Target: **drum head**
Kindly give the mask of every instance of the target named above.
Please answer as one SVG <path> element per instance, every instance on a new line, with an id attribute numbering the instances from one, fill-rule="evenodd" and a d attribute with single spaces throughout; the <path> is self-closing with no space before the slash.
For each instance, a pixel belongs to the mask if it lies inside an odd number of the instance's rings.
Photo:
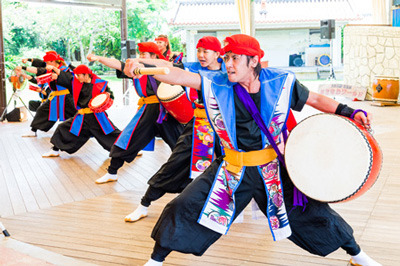
<path id="1" fill-rule="evenodd" d="M 157 95 L 160 100 L 164 102 L 170 101 L 173 100 L 178 97 L 184 93 L 185 93 L 184 89 L 181 86 L 177 85 L 172 85 L 165 83 L 160 83 L 160 84 L 157 90 Z"/>
<path id="2" fill-rule="evenodd" d="M 98 107 L 105 103 L 108 97 L 107 94 L 103 93 L 104 94 L 100 94 L 93 98 L 91 102 L 92 107 Z"/>
<path id="3" fill-rule="evenodd" d="M 304 120 L 295 127 L 290 134 L 285 149 L 285 160 L 288 172 L 290 177 L 297 188 L 306 195 L 317 200 L 325 202 L 336 202 L 344 200 L 350 197 L 358 191 L 368 178 L 372 166 L 373 156 L 369 143 L 360 129 L 350 120 L 339 116 L 327 114 L 318 114 L 310 117 Z"/>

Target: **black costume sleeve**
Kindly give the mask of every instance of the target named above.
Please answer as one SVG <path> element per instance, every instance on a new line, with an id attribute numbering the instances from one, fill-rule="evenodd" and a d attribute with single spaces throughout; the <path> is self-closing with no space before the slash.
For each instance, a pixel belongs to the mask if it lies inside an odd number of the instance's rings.
<path id="1" fill-rule="evenodd" d="M 57 84 L 66 88 L 72 93 L 72 88 L 73 74 L 69 72 L 67 72 L 61 71 L 60 74 L 57 79 Z"/>
<path id="2" fill-rule="evenodd" d="M 31 62 L 32 67 L 37 67 L 37 68 L 41 67 L 42 68 L 46 67 L 46 63 L 43 60 L 35 58 L 30 59 L 33 60 Z"/>
<path id="3" fill-rule="evenodd" d="M 47 71 L 45 67 L 38 67 L 37 70 L 37 72 L 36 76 L 39 76 L 47 73 Z"/>
<path id="4" fill-rule="evenodd" d="M 291 103 L 291 109 L 297 111 L 301 111 L 306 103 L 307 100 L 309 96 L 309 91 L 307 87 L 306 87 L 300 82 L 296 79 L 292 92 Z"/>
<path id="5" fill-rule="evenodd" d="M 181 62 L 177 63 L 173 63 L 173 67 L 177 67 L 183 69 L 184 69 L 184 64 Z"/>
<path id="6" fill-rule="evenodd" d="M 68 67 L 72 72 L 76 67 L 71 64 L 69 64 Z"/>
<path id="7" fill-rule="evenodd" d="M 125 63 L 121 61 L 121 70 L 118 70 L 117 68 L 116 73 L 117 78 L 123 79 L 123 78 L 127 79 L 131 79 L 131 77 L 126 76 L 123 72 L 123 71 L 125 67 Z"/>
<path id="8" fill-rule="evenodd" d="M 109 93 L 110 94 L 110 98 L 113 99 L 114 99 L 113 91 L 107 86 L 105 91 Z"/>
<path id="9" fill-rule="evenodd" d="M 35 77 L 31 77 L 33 78 L 28 81 L 35 84 L 37 84 L 37 81 Z"/>

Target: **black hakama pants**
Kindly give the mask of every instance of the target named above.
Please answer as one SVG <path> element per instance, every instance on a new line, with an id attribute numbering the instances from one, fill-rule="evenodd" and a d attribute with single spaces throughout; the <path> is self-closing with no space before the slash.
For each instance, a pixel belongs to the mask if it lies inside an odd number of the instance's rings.
<path id="1" fill-rule="evenodd" d="M 160 110 L 159 109 L 159 104 L 148 104 L 133 132 L 128 146 L 126 150 L 114 145 L 112 147 L 110 152 L 111 162 L 108 172 L 111 174 L 116 174 L 117 170 L 122 166 L 124 162 L 132 162 L 136 157 L 139 151 L 143 150 L 156 136 L 160 136 L 172 150 L 175 146 L 176 143 L 184 128 L 185 127 L 172 116 L 168 114 L 161 124 L 157 123 Z"/>
<path id="2" fill-rule="evenodd" d="M 35 131 L 40 130 L 46 132 L 51 129 L 56 122 L 57 121 L 49 121 L 50 107 L 50 101 L 48 100 L 42 104 L 37 108 L 36 113 L 31 124 L 32 131 Z M 65 119 L 71 118 L 75 115 L 77 111 L 74 105 L 73 98 L 71 94 L 67 94 L 65 97 L 65 106 L 64 111 Z"/>
<path id="3" fill-rule="evenodd" d="M 82 127 L 79 136 L 74 135 L 70 131 L 71 125 L 73 121 L 74 117 L 70 118 L 67 120 L 59 124 L 57 128 L 50 141 L 54 146 L 54 148 L 59 149 L 66 152 L 70 154 L 74 153 L 80 149 L 91 137 L 94 137 L 97 141 L 105 150 L 110 151 L 114 143 L 119 135 L 121 131 L 113 124 L 115 130 L 110 133 L 105 135 L 96 118 L 94 114 L 85 114 L 84 117 Z"/>
<path id="4" fill-rule="evenodd" d="M 189 253 L 200 256 L 216 241 L 221 237 L 221 235 L 197 223 L 199 217 L 213 183 L 217 171 L 222 159 L 218 157 L 205 172 L 186 187 L 182 193 L 169 203 L 164 209 L 152 232 L 152 236 L 160 250 L 172 250 L 184 253 Z M 313 254 L 325 256 L 342 246 L 355 256 L 360 250 L 354 239 L 352 229 L 339 214 L 330 208 L 328 204 L 310 199 L 304 212 L 302 207 L 293 208 L 293 185 L 284 168 L 281 174 L 287 211 L 292 233 L 289 239 L 297 245 Z M 263 181 L 256 167 L 247 167 L 244 176 L 235 194 L 236 208 L 235 217 L 240 214 L 253 197 L 260 209 L 266 215 L 268 201 Z M 268 223 L 262 226 L 268 227 Z"/>
<path id="5" fill-rule="evenodd" d="M 194 118 L 186 125 L 182 134 L 179 138 L 167 162 L 163 164 L 161 168 L 148 180 L 149 187 L 146 192 L 141 201 L 141 205 L 148 207 L 152 201 L 154 201 L 160 198 L 166 193 L 181 193 L 183 190 L 193 179 L 189 178 L 191 169 L 191 158 L 192 154 Z M 218 136 L 215 143 L 215 152 L 217 157 L 221 156 L 221 147 L 218 140 Z"/>

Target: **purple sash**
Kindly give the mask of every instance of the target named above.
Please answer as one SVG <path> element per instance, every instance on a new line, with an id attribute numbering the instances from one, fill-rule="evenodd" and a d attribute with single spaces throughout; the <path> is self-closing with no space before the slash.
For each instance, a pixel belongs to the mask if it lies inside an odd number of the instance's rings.
<path id="1" fill-rule="evenodd" d="M 266 136 L 270 144 L 271 144 L 278 156 L 279 160 L 285 168 L 285 162 L 282 154 L 278 148 L 271 134 L 265 125 L 261 117 L 261 115 L 256 106 L 254 102 L 249 94 L 240 84 L 235 84 L 234 89 L 239 99 L 244 105 L 246 109 L 252 116 L 256 123 Z M 303 193 L 298 190 L 296 186 L 294 186 L 293 196 L 293 206 L 304 206 L 303 211 L 306 207 L 308 201 L 306 197 Z M 285 142 L 286 142 L 287 138 L 287 134 L 285 128 L 282 130 Z"/>

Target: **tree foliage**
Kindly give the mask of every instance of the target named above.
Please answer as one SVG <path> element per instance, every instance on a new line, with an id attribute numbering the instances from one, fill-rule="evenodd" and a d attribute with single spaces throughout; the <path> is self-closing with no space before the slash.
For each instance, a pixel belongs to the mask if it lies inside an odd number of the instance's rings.
<path id="1" fill-rule="evenodd" d="M 95 8 L 87 8 L 72 6 L 46 5 L 6 0 L 2 1 L 3 9 L 3 26 L 5 50 L 8 59 L 31 57 L 42 57 L 45 51 L 55 50 L 68 61 L 81 61 L 86 64 L 86 56 L 89 52 L 110 57 L 121 58 L 120 12 L 115 10 Z M 157 34 L 168 34 L 169 29 L 165 17 L 169 0 L 136 0 L 127 2 L 128 39 L 134 40 L 138 43 L 142 41 L 152 41 Z M 171 43 L 175 46 L 179 46 L 180 40 L 172 39 Z"/>

